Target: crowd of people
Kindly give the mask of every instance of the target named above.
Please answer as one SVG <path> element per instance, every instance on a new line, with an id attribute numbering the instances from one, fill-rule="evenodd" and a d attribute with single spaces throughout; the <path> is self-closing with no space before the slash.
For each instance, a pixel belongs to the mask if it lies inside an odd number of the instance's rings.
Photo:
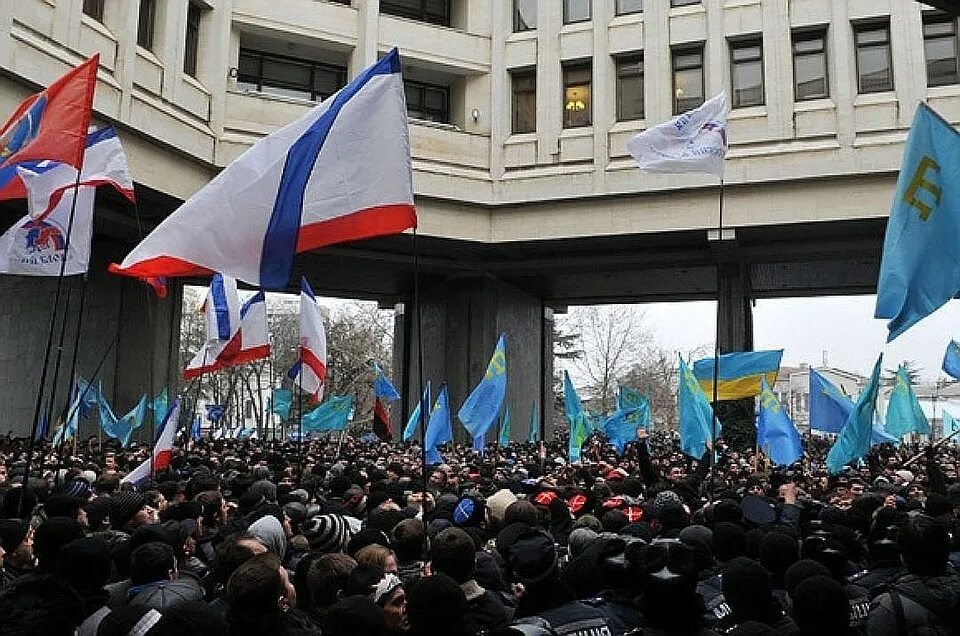
<path id="1" fill-rule="evenodd" d="M 832 477 L 824 469 L 828 440 L 809 438 L 801 464 L 772 469 L 754 452 L 738 452 L 720 443 L 698 461 L 682 455 L 674 433 L 643 433 L 619 456 L 597 436 L 586 442 L 580 463 L 567 463 L 565 441 L 488 447 L 482 455 L 457 444 L 444 449 L 444 463 L 423 468 L 419 446 L 364 442 L 355 438 L 299 444 L 252 440 L 202 440 L 176 451 L 170 466 L 136 487 L 120 480 L 150 452 L 147 444 L 121 449 L 89 440 L 65 451 L 42 446 L 28 470 L 26 441 L 0 437 L 0 633 L 4 635 L 159 636 L 509 634 L 572 636 L 753 634 L 866 635 L 960 634 L 960 484 L 955 446 L 877 446 L 862 463 Z"/>

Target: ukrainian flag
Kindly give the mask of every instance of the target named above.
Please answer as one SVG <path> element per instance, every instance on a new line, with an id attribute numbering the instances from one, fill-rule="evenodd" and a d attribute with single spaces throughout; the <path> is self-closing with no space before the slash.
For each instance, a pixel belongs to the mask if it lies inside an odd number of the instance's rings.
<path id="1" fill-rule="evenodd" d="M 782 350 L 735 352 L 719 356 L 719 364 L 717 397 L 718 401 L 732 400 L 756 396 L 761 393 L 761 379 L 765 379 L 768 385 L 772 386 L 775 384 L 783 352 Z M 709 400 L 713 400 L 714 358 L 710 357 L 696 361 L 693 368 L 693 373 Z"/>

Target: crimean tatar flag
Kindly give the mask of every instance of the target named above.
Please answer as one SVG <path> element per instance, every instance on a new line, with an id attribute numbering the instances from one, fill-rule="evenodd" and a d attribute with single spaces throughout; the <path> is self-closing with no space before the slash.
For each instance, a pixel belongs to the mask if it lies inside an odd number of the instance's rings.
<path id="1" fill-rule="evenodd" d="M 400 232 L 416 225 L 405 99 L 399 52 L 395 49 L 362 72 L 352 82 L 293 123 L 260 140 L 168 217 L 111 272 L 137 277 L 178 277 L 223 272 L 249 284 L 268 289 L 282 289 L 288 285 L 294 254 L 338 243 Z"/>

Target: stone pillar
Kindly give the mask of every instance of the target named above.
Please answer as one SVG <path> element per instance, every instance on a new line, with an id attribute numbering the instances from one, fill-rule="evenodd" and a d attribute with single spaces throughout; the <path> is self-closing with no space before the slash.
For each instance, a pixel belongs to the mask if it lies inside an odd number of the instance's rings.
<path id="1" fill-rule="evenodd" d="M 166 385 L 176 392 L 180 315 L 180 287 L 173 285 L 166 300 L 155 299 L 151 289 L 140 282 L 106 273 L 107 264 L 123 256 L 126 246 L 116 247 L 113 241 L 95 240 L 88 277 L 76 366 L 77 374 L 97 384 L 103 382 L 104 392 L 117 413 L 125 413 L 136 404 L 142 394 L 153 395 Z M 0 316 L 0 401 L 4 405 L 5 416 L 0 423 L 0 434 L 28 435 L 31 428 L 51 313 L 55 301 L 56 277 L 0 276 L 0 302 L 6 309 Z M 80 278 L 75 276 L 65 279 L 58 321 L 63 320 L 67 291 L 71 292 L 61 363 L 54 400 L 54 425 L 66 404 L 78 317 Z M 80 437 L 96 434 L 98 426 L 97 418 L 80 420 Z M 49 369 L 45 402 L 50 398 L 55 360 L 52 356 Z M 55 356 L 60 327 L 58 322 L 52 355 Z M 146 438 L 151 428 L 145 425 L 140 433 Z M 150 381 L 151 360 L 153 369 L 152 388 Z"/>
<path id="2" fill-rule="evenodd" d="M 532 404 L 539 403 L 543 417 L 544 391 L 549 390 L 553 357 L 543 357 L 547 347 L 552 352 L 552 331 L 545 335 L 544 329 L 549 323 L 544 318 L 541 300 L 492 277 L 454 279 L 423 291 L 421 295 L 421 331 L 423 335 L 423 377 L 430 381 L 434 400 L 442 383 L 447 382 L 453 418 L 466 398 L 483 376 L 499 335 L 505 332 L 508 382 L 506 404 L 510 409 L 512 439 L 527 439 Z M 392 416 L 397 436 L 415 404 L 421 386 L 418 361 L 417 317 L 415 309 L 407 302 L 401 311 L 395 312 L 394 365 L 393 373 L 404 396 L 402 413 Z M 468 436 L 461 424 L 454 422 L 455 441 L 468 443 Z M 491 439 L 495 432 L 493 427 L 488 435 Z"/>
<path id="3" fill-rule="evenodd" d="M 721 353 L 736 351 L 753 350 L 752 297 L 748 273 L 746 264 L 735 262 L 727 263 L 718 263 L 718 289 L 719 345 Z"/>

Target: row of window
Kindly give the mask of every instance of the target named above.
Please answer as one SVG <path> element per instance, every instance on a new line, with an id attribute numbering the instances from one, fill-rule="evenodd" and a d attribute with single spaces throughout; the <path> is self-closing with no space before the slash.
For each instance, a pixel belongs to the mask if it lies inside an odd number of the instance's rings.
<path id="1" fill-rule="evenodd" d="M 183 64 L 183 72 L 191 76 L 196 76 L 200 34 L 200 24 L 204 8 L 190 1 L 187 6 L 187 16 L 185 36 L 185 46 Z M 155 41 L 158 0 L 139 0 L 137 36 L 137 44 L 143 48 L 153 51 Z M 83 0 L 82 12 L 98 21 L 103 22 L 106 0 Z"/>
<path id="2" fill-rule="evenodd" d="M 537 23 L 537 10 L 538 0 L 514 0 L 514 32 L 520 32 L 536 29 Z M 569 24 L 592 20 L 592 0 L 563 0 L 563 24 Z M 623 15 L 643 12 L 644 0 L 615 0 L 615 11 L 617 15 Z M 670 6 L 675 7 L 700 4 L 702 0 L 670 0 Z"/>
<path id="3" fill-rule="evenodd" d="M 894 89 L 889 23 L 857 24 L 855 29 L 858 93 L 890 91 Z M 930 14 L 924 17 L 923 33 L 928 87 L 960 83 L 960 43 L 957 20 L 938 14 Z M 826 29 L 796 31 L 792 38 L 794 81 L 794 94 L 797 101 L 830 97 L 828 73 Z M 731 102 L 734 109 L 765 104 L 762 40 L 758 37 L 730 41 Z M 672 49 L 673 97 L 674 115 L 699 106 L 705 99 L 703 44 Z M 563 65 L 563 127 L 589 126 L 592 122 L 592 64 L 588 61 Z M 644 72 L 642 55 L 616 56 L 616 115 L 618 122 L 644 118 Z M 536 128 L 536 82 L 534 70 L 512 71 L 512 129 L 514 133 L 533 132 Z"/>

